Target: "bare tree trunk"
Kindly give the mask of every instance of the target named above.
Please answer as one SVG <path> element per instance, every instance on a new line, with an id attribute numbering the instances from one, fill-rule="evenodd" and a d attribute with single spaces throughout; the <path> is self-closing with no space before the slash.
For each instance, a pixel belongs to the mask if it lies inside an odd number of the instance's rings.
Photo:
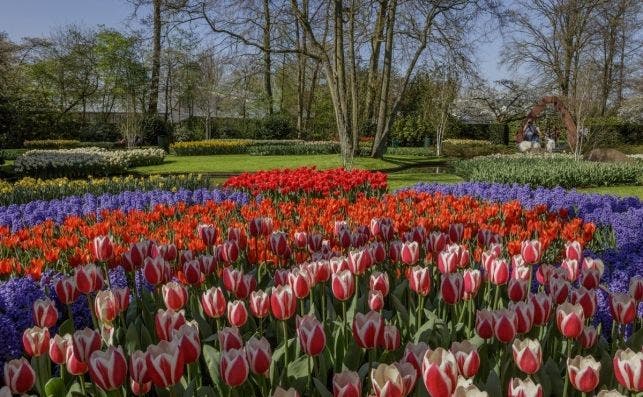
<path id="1" fill-rule="evenodd" d="M 152 114 L 156 114 L 158 110 L 159 81 L 160 75 L 161 40 L 161 0 L 153 0 L 153 42 L 152 65 L 152 75 L 151 73 L 148 113 Z"/>
<path id="2" fill-rule="evenodd" d="M 359 154 L 359 127 L 358 118 L 359 114 L 358 95 L 358 81 L 355 50 L 355 17 L 357 5 L 355 0 L 352 0 L 349 21 L 349 58 L 350 76 L 351 116 L 351 123 L 352 143 L 353 155 Z"/>
<path id="3" fill-rule="evenodd" d="M 263 40 L 264 76 L 264 83 L 266 99 L 267 103 L 266 103 L 268 114 L 272 115 L 274 110 L 273 105 L 273 96 L 271 80 L 271 20 L 269 0 L 263 0 L 264 16 L 265 20 L 264 23 Z"/>
<path id="4" fill-rule="evenodd" d="M 371 123 L 374 115 L 374 99 L 377 95 L 377 79 L 381 45 L 383 39 L 384 25 L 388 4 L 388 0 L 379 0 L 380 8 L 379 13 L 378 13 L 371 43 L 372 50 L 369 64 L 367 82 L 365 103 L 364 104 L 364 114 L 363 121 Z"/>
<path id="5" fill-rule="evenodd" d="M 304 99 L 306 88 L 306 74 L 307 58 L 303 53 L 306 49 L 306 35 L 300 33 L 300 24 L 297 19 L 295 22 L 295 29 L 297 37 L 297 44 L 299 52 L 297 54 L 297 135 L 298 139 L 301 139 L 304 126 L 304 115 L 305 111 L 304 108 L 305 104 Z M 307 15 L 307 7 L 304 3 L 304 14 Z"/>

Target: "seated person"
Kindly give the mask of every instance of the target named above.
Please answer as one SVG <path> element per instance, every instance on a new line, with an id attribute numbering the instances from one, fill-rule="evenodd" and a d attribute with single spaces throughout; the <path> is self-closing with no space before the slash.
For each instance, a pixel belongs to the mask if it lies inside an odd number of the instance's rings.
<path id="1" fill-rule="evenodd" d="M 528 121 L 523 130 L 523 135 L 524 139 L 533 143 L 539 143 L 540 129 L 534 124 L 532 119 L 528 119 Z"/>

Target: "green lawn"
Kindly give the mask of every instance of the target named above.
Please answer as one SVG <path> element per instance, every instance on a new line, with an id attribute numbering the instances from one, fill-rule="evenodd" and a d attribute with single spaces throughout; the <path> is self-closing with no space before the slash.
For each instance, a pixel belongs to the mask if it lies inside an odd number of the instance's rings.
<path id="1" fill-rule="evenodd" d="M 580 192 L 590 193 L 609 194 L 620 196 L 633 196 L 638 197 L 643 201 L 643 186 L 620 185 L 622 186 L 607 186 L 586 188 L 576 189 Z"/>

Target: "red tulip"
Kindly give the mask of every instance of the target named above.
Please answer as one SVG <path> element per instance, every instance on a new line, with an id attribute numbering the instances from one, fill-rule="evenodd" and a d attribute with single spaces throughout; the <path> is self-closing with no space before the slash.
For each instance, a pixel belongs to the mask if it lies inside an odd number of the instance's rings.
<path id="1" fill-rule="evenodd" d="M 373 258 L 371 252 L 367 249 L 356 251 L 350 251 L 348 259 L 348 265 L 349 269 L 352 273 L 356 275 L 360 275 L 364 273 L 373 263 Z"/>
<path id="2" fill-rule="evenodd" d="M 300 249 L 306 248 L 308 241 L 308 234 L 305 232 L 296 232 L 295 231 L 293 240 L 296 247 Z"/>
<path id="3" fill-rule="evenodd" d="M 552 304 L 552 299 L 546 293 L 541 292 L 531 295 L 530 300 L 533 304 L 534 308 L 534 325 L 542 326 L 548 323 L 551 312 Z"/>
<path id="4" fill-rule="evenodd" d="M 218 231 L 214 225 L 206 224 L 201 224 L 197 226 L 197 232 L 199 237 L 206 246 L 210 247 L 214 245 L 217 239 Z"/>
<path id="5" fill-rule="evenodd" d="M 460 243 L 463 237 L 464 231 L 464 225 L 461 223 L 457 223 L 453 224 L 449 224 L 449 231 L 448 233 L 449 239 L 452 243 Z"/>
<path id="6" fill-rule="evenodd" d="M 352 237 L 350 229 L 346 228 L 343 228 L 338 231 L 337 236 L 337 240 L 339 245 L 342 249 L 346 249 L 350 247 L 352 242 Z"/>
<path id="7" fill-rule="evenodd" d="M 592 356 L 586 356 L 584 357 L 579 355 L 574 358 L 567 360 L 567 366 L 570 384 L 579 391 L 586 393 L 593 391 L 597 386 L 599 382 L 600 376 L 601 363 L 594 360 Z"/>
<path id="8" fill-rule="evenodd" d="M 278 320 L 286 320 L 293 316 L 296 310 L 297 300 L 290 286 L 283 286 L 273 287 L 270 298 L 272 314 Z"/>
<path id="9" fill-rule="evenodd" d="M 635 275 L 630 279 L 629 288 L 629 293 L 631 297 L 633 297 L 636 302 L 640 302 L 643 301 L 643 276 Z"/>
<path id="10" fill-rule="evenodd" d="M 437 259 L 437 265 L 439 270 L 442 274 L 446 274 L 456 272 L 459 261 L 459 257 L 458 252 L 459 246 L 455 245 L 449 245 L 446 249 L 440 252 Z"/>
<path id="11" fill-rule="evenodd" d="M 463 275 L 463 300 L 469 300 L 476 296 L 481 285 L 481 272 L 476 269 L 471 269 L 469 268 L 464 270 Z"/>
<path id="12" fill-rule="evenodd" d="M 317 233 L 312 233 L 308 235 L 307 244 L 307 245 L 309 252 L 317 252 L 321 250 L 322 246 L 323 237 L 321 234 Z"/>
<path id="13" fill-rule="evenodd" d="M 22 394 L 26 393 L 34 387 L 36 380 L 36 374 L 35 372 L 29 363 L 25 358 L 20 358 L 18 359 L 10 360 L 4 364 L 4 383 L 9 389 L 11 393 L 16 394 Z"/>
<path id="14" fill-rule="evenodd" d="M 513 278 L 508 281 L 507 292 L 508 296 L 511 301 L 515 302 L 524 300 L 527 297 L 528 281 Z"/>
<path id="15" fill-rule="evenodd" d="M 203 281 L 202 277 L 201 266 L 199 260 L 192 260 L 184 263 L 182 268 L 183 274 L 187 283 L 191 285 L 195 285 L 199 284 Z"/>
<path id="16" fill-rule="evenodd" d="M 298 391 L 292 387 L 286 390 L 279 386 L 276 387 L 274 394 L 273 392 L 272 397 L 301 397 Z"/>
<path id="17" fill-rule="evenodd" d="M 332 381 L 333 387 L 333 397 L 361 397 L 362 393 L 361 380 L 359 376 L 356 372 L 349 371 L 345 371 L 340 373 L 334 374 Z"/>
<path id="18" fill-rule="evenodd" d="M 494 329 L 493 325 L 494 317 L 492 312 L 485 309 L 476 311 L 476 319 L 475 326 L 476 332 L 481 338 L 486 339 L 491 338 L 494 334 Z"/>
<path id="19" fill-rule="evenodd" d="M 175 261 L 178 255 L 178 252 L 175 244 L 170 243 L 170 244 L 159 245 L 157 248 L 158 252 L 158 256 L 162 257 L 167 261 L 171 262 Z"/>
<path id="20" fill-rule="evenodd" d="M 491 250 L 487 251 L 484 251 L 481 255 L 481 261 L 482 269 L 484 269 L 485 273 L 485 274 L 489 274 L 491 272 L 491 268 L 493 261 L 499 258 L 499 254 L 495 251 Z M 488 276 L 484 277 L 488 279 Z"/>
<path id="21" fill-rule="evenodd" d="M 219 287 L 213 287 L 205 291 L 204 291 L 201 297 L 201 304 L 205 315 L 211 318 L 219 318 L 225 313 L 227 306 L 226 300 L 224 295 L 222 291 Z"/>
<path id="22" fill-rule="evenodd" d="M 80 293 L 84 294 L 88 294 L 96 291 L 102 288 L 102 274 L 100 269 L 94 264 L 89 264 L 84 266 L 80 266 L 75 269 L 74 277 L 76 283 L 76 287 Z"/>
<path id="23" fill-rule="evenodd" d="M 603 276 L 605 266 L 602 260 L 597 258 L 592 258 L 587 257 L 583 258 L 581 269 L 585 270 L 589 270 L 593 269 L 598 271 L 599 273 L 599 278 Z"/>
<path id="24" fill-rule="evenodd" d="M 529 281 L 532 271 L 532 267 L 525 264 L 524 265 L 524 261 L 520 255 L 515 255 L 512 259 L 512 267 L 511 276 L 512 278 L 524 281 Z"/>
<path id="25" fill-rule="evenodd" d="M 120 313 L 119 307 L 119 303 L 116 298 L 115 294 L 110 290 L 104 290 L 97 293 L 94 302 L 94 309 L 96 316 L 101 322 L 110 324 L 116 317 Z"/>
<path id="26" fill-rule="evenodd" d="M 341 256 L 343 257 L 336 257 L 330 258 L 329 262 L 331 270 L 331 273 L 338 273 L 344 270 L 349 270 L 348 262 L 348 258 Z"/>
<path id="27" fill-rule="evenodd" d="M 408 273 L 407 271 L 407 276 L 409 283 L 409 288 L 415 292 L 419 295 L 426 296 L 429 294 L 431 287 L 431 276 L 429 268 L 425 268 L 418 266 L 412 267 Z"/>
<path id="28" fill-rule="evenodd" d="M 162 257 L 159 256 L 155 258 L 145 258 L 143 266 L 143 274 L 147 282 L 155 286 L 164 282 L 168 279 L 171 272 L 168 262 Z"/>
<path id="29" fill-rule="evenodd" d="M 556 320 L 557 326 L 562 335 L 568 338 L 577 338 L 581 333 L 583 329 L 584 321 L 585 320 L 582 306 L 578 304 L 575 305 L 568 302 L 566 302 L 556 308 Z"/>
<path id="30" fill-rule="evenodd" d="M 455 304 L 462 298 L 463 286 L 463 278 L 461 273 L 452 273 L 448 274 L 443 274 L 442 276 L 441 287 L 440 291 L 442 299 L 448 304 Z"/>
<path id="31" fill-rule="evenodd" d="M 473 377 L 477 374 L 480 367 L 480 357 L 475 346 L 468 341 L 460 342 L 453 342 L 451 346 L 450 351 L 454 356 L 460 375 L 468 379 Z"/>
<path id="32" fill-rule="evenodd" d="M 549 281 L 549 289 L 550 295 L 556 304 L 561 304 L 566 301 L 570 290 L 570 286 L 569 282 L 563 279 L 557 278 L 551 278 Z"/>
<path id="33" fill-rule="evenodd" d="M 72 336 L 72 341 L 71 345 L 73 349 L 74 356 L 80 361 L 84 363 L 88 363 L 90 357 L 93 352 L 100 349 L 101 345 L 101 335 L 96 331 L 86 327 L 84 329 L 75 331 Z"/>
<path id="34" fill-rule="evenodd" d="M 177 311 L 184 307 L 187 301 L 188 295 L 187 289 L 182 285 L 176 282 L 170 282 L 162 286 L 162 294 L 163 298 L 166 308 Z"/>
<path id="35" fill-rule="evenodd" d="M 512 378 L 509 384 L 508 397 L 543 397 L 543 392 L 541 384 L 536 384 L 529 378 L 522 380 L 518 378 Z"/>
<path id="36" fill-rule="evenodd" d="M 289 275 L 289 283 L 297 299 L 302 299 L 306 298 L 309 294 L 312 282 L 311 277 L 308 271 L 297 268 L 293 268 Z"/>
<path id="37" fill-rule="evenodd" d="M 394 325 L 385 325 L 383 335 L 383 345 L 384 349 L 388 351 L 392 351 L 396 350 L 400 347 L 401 339 L 400 332 L 398 328 Z"/>
<path id="38" fill-rule="evenodd" d="M 579 273 L 579 262 L 574 259 L 564 259 L 561 264 L 561 268 L 564 272 L 565 279 L 571 282 L 575 282 L 578 277 Z"/>
<path id="39" fill-rule="evenodd" d="M 355 289 L 355 282 L 353 274 L 348 270 L 344 270 L 337 273 L 333 273 L 331 276 L 331 288 L 334 296 L 337 300 L 341 301 L 345 301 L 349 299 L 353 296 Z"/>
<path id="40" fill-rule="evenodd" d="M 243 347 L 243 341 L 240 333 L 238 328 L 234 327 L 225 327 L 218 332 L 219 345 L 221 350 L 240 349 Z"/>
<path id="41" fill-rule="evenodd" d="M 201 344 L 197 322 L 193 321 L 184 324 L 176 330 L 172 330 L 172 341 L 178 343 L 185 363 L 188 364 L 195 362 L 199 359 L 201 352 Z"/>
<path id="42" fill-rule="evenodd" d="M 389 250 L 388 254 L 390 261 L 396 263 L 401 262 L 401 256 L 402 242 L 400 241 L 392 241 L 389 245 Z"/>
<path id="43" fill-rule="evenodd" d="M 70 342 L 67 348 L 65 366 L 66 369 L 70 374 L 75 376 L 80 375 L 84 375 L 88 370 L 88 363 L 81 361 L 75 353 L 72 345 L 73 341 Z"/>
<path id="44" fill-rule="evenodd" d="M 244 230 L 240 228 L 236 227 L 230 227 L 228 228 L 228 232 L 227 234 L 228 240 L 236 241 L 240 249 L 244 250 L 246 248 L 247 244 L 247 237 Z"/>
<path id="45" fill-rule="evenodd" d="M 422 372 L 422 362 L 426 353 L 429 349 L 428 345 L 423 342 L 413 343 L 409 342 L 406 346 L 404 355 L 402 361 L 410 363 L 414 367 L 418 374 Z"/>
<path id="46" fill-rule="evenodd" d="M 368 303 L 370 310 L 376 311 L 380 311 L 383 309 L 384 303 L 384 298 L 380 290 L 369 290 L 368 299 Z"/>
<path id="47" fill-rule="evenodd" d="M 31 328 L 26 329 L 23 333 L 22 340 L 23 348 L 26 354 L 31 357 L 38 357 L 48 352 L 50 340 L 50 334 L 48 328 L 41 328 L 36 326 Z"/>
<path id="48" fill-rule="evenodd" d="M 114 295 L 117 305 L 117 309 L 119 313 L 127 310 L 129 306 L 130 300 L 130 291 L 129 287 L 120 288 L 112 287 L 111 291 Z"/>
<path id="49" fill-rule="evenodd" d="M 216 257 L 211 255 L 202 255 L 196 260 L 198 261 L 199 269 L 202 274 L 206 276 L 212 274 L 216 269 L 218 262 Z M 191 271 L 195 273 L 195 269 Z M 187 269 L 184 269 L 184 273 L 185 271 Z"/>
<path id="50" fill-rule="evenodd" d="M 121 347 L 117 347 L 110 346 L 105 352 L 98 350 L 93 352 L 90 357 L 88 364 L 90 377 L 93 384 L 106 391 L 118 390 L 125 382 L 127 374 L 127 362 L 125 356 Z"/>
<path id="51" fill-rule="evenodd" d="M 92 242 L 92 251 L 95 259 L 99 261 L 106 261 L 112 258 L 113 254 L 113 245 L 109 237 L 109 236 L 104 235 L 95 237 Z"/>
<path id="52" fill-rule="evenodd" d="M 422 374 L 425 386 L 431 397 L 450 397 L 453 393 L 457 385 L 458 371 L 458 366 L 455 358 L 451 352 L 442 348 L 438 348 L 433 351 L 427 351 L 423 360 L 422 370 Z"/>
<path id="53" fill-rule="evenodd" d="M 583 248 L 578 241 L 573 241 L 565 243 L 565 258 L 575 260 L 580 263 L 583 258 Z"/>
<path id="54" fill-rule="evenodd" d="M 410 395 L 415 386 L 419 372 L 415 369 L 413 365 L 407 362 L 397 362 L 393 364 L 401 375 L 404 387 L 403 396 L 406 396 Z"/>
<path id="55" fill-rule="evenodd" d="M 449 238 L 448 235 L 438 231 L 434 231 L 429 234 L 427 241 L 427 251 L 437 254 L 442 251 L 445 247 Z"/>
<path id="56" fill-rule="evenodd" d="M 518 320 L 514 311 L 505 309 L 503 309 L 492 312 L 493 318 L 493 323 L 494 335 L 499 342 L 506 343 L 511 342 L 517 334 L 517 324 Z"/>
<path id="57" fill-rule="evenodd" d="M 67 334 L 63 336 L 57 334 L 52 338 L 50 338 L 49 343 L 49 356 L 52 362 L 56 364 L 64 364 L 66 360 L 67 349 L 71 344 L 71 335 Z"/>
<path id="58" fill-rule="evenodd" d="M 322 352 L 326 345 L 326 337 L 324 329 L 321 323 L 312 315 L 306 315 L 302 317 L 297 316 L 297 332 L 301 347 L 303 352 L 311 356 L 316 356 Z"/>
<path id="59" fill-rule="evenodd" d="M 249 228 L 249 235 L 253 237 L 256 237 L 262 235 L 263 223 L 263 218 L 254 218 L 249 221 L 248 230 Z"/>
<path id="60" fill-rule="evenodd" d="M 270 235 L 270 247 L 272 252 L 279 257 L 285 257 L 289 249 L 286 232 L 278 231 L 274 232 Z"/>
<path id="61" fill-rule="evenodd" d="M 353 336 L 358 346 L 362 348 L 371 349 L 376 348 L 383 345 L 384 321 L 380 313 L 374 311 L 370 311 L 366 314 L 360 313 L 356 313 L 352 324 Z"/>
<path id="62" fill-rule="evenodd" d="M 151 387 L 151 383 L 149 379 L 146 360 L 146 354 L 140 350 L 136 350 L 130 354 L 129 365 L 130 379 L 131 377 L 132 383 L 131 388 L 133 393 L 138 396 L 144 395 L 150 391 Z"/>
<path id="63" fill-rule="evenodd" d="M 581 286 L 577 289 L 573 290 L 570 296 L 570 302 L 573 304 L 580 304 L 583 308 L 585 318 L 591 318 L 595 314 L 597 307 L 596 294 L 594 290 L 588 290 Z"/>
<path id="64" fill-rule="evenodd" d="M 245 348 L 246 356 L 249 366 L 249 367 L 253 374 L 262 375 L 266 373 L 270 368 L 272 357 L 271 345 L 265 337 L 258 339 L 253 335 L 248 341 Z"/>
<path id="65" fill-rule="evenodd" d="M 184 361 L 182 353 L 178 343 L 174 341 L 170 342 L 163 340 L 156 345 L 149 345 L 146 351 L 146 361 L 148 376 L 152 383 L 159 388 L 168 388 L 178 383 L 183 375 L 184 371 Z"/>
<path id="66" fill-rule="evenodd" d="M 613 359 L 613 366 L 614 374 L 619 384 L 631 392 L 639 392 L 643 391 L 643 375 L 642 371 L 643 365 L 643 351 L 635 352 L 629 348 L 625 350 L 618 350 Z"/>
<path id="67" fill-rule="evenodd" d="M 222 352 L 220 360 L 220 373 L 222 378 L 227 385 L 231 387 L 239 386 L 245 382 L 249 374 L 249 366 L 244 349 L 231 349 L 226 351 Z"/>
<path id="68" fill-rule="evenodd" d="M 509 265 L 505 259 L 494 259 L 491 263 L 487 276 L 490 282 L 496 285 L 502 285 L 506 284 L 509 279 L 510 272 L 509 269 Z"/>
<path id="69" fill-rule="evenodd" d="M 580 273 L 580 284 L 584 287 L 588 289 L 593 289 L 598 287 L 600 283 L 600 272 L 596 269 L 582 269 Z"/>
<path id="70" fill-rule="evenodd" d="M 186 321 L 183 311 L 175 311 L 171 309 L 163 310 L 158 308 L 155 318 L 155 329 L 158 339 L 167 341 L 171 340 L 172 331 L 180 328 Z"/>
<path id="71" fill-rule="evenodd" d="M 591 348 L 595 345 L 598 340 L 598 332 L 594 326 L 589 325 L 584 327 L 581 335 L 577 338 L 582 348 L 587 349 Z"/>
<path id="72" fill-rule="evenodd" d="M 380 364 L 377 368 L 373 369 L 370 375 L 373 388 L 376 397 L 400 397 L 404 396 L 404 383 L 401 375 L 395 365 Z"/>
<path id="73" fill-rule="evenodd" d="M 413 241 L 414 242 L 404 242 L 402 245 L 400 255 L 401 262 L 407 265 L 412 266 L 416 264 L 419 259 L 419 246 L 417 242 Z"/>
<path id="74" fill-rule="evenodd" d="M 47 299 L 40 299 L 36 300 L 33 304 L 33 318 L 34 322 L 37 326 L 42 328 L 47 327 L 47 328 L 52 327 L 57 323 L 58 317 L 58 312 L 56 308 L 55 303 L 51 299 L 45 298 Z"/>
<path id="75" fill-rule="evenodd" d="M 523 241 L 521 244 L 521 255 L 527 264 L 534 264 L 539 261 L 542 254 L 542 246 L 539 240 L 531 240 L 529 241 Z"/>
<path id="76" fill-rule="evenodd" d="M 633 322 L 636 317 L 637 306 L 634 298 L 627 294 L 621 293 L 612 293 L 609 300 L 610 304 L 610 309 L 613 319 L 620 324 L 627 324 Z"/>
<path id="77" fill-rule="evenodd" d="M 270 299 L 269 295 L 262 290 L 251 292 L 249 302 L 250 310 L 254 317 L 259 318 L 264 318 L 270 314 Z"/>
<path id="78" fill-rule="evenodd" d="M 387 255 L 386 250 L 384 243 L 377 241 L 376 242 L 372 242 L 368 247 L 371 253 L 371 255 L 373 259 L 373 263 L 379 263 L 383 262 L 386 258 Z"/>
<path id="79" fill-rule="evenodd" d="M 520 334 L 528 333 L 531 329 L 533 325 L 534 319 L 534 307 L 533 303 L 528 301 L 527 302 L 521 301 L 519 302 L 510 302 L 508 308 L 513 311 L 516 315 L 516 332 Z"/>
<path id="80" fill-rule="evenodd" d="M 523 340 L 515 339 L 512 346 L 513 355 L 514 361 L 519 369 L 526 374 L 533 374 L 539 371 L 542 364 L 542 351 L 540 343 L 537 339 L 525 339 Z"/>
<path id="81" fill-rule="evenodd" d="M 236 262 L 239 256 L 239 251 L 240 251 L 238 242 L 234 240 L 227 240 L 220 246 L 222 247 L 220 252 L 221 260 L 226 263 L 229 264 Z"/>
<path id="82" fill-rule="evenodd" d="M 238 287 L 242 280 L 243 276 L 243 271 L 236 269 L 232 267 L 225 267 L 222 272 L 222 278 L 223 284 L 225 289 L 233 293 L 237 291 Z"/>
<path id="83" fill-rule="evenodd" d="M 71 304 L 78 298 L 79 292 L 76 286 L 75 278 L 73 277 L 64 277 L 56 281 L 54 285 L 54 289 L 58 298 L 62 303 L 66 305 Z"/>
<path id="84" fill-rule="evenodd" d="M 388 273 L 375 271 L 370 275 L 369 286 L 370 290 L 377 290 L 381 292 L 382 296 L 387 296 L 389 292 L 390 285 L 389 280 Z"/>
<path id="85" fill-rule="evenodd" d="M 239 328 L 243 326 L 247 321 L 248 315 L 247 310 L 245 306 L 245 302 L 240 300 L 236 300 L 227 303 L 227 317 L 228 321 L 231 325 Z"/>

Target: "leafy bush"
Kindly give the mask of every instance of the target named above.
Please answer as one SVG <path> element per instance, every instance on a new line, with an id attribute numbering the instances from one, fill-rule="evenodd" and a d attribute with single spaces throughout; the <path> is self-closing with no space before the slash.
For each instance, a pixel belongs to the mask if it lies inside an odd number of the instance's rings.
<path id="1" fill-rule="evenodd" d="M 260 144 L 256 143 L 248 147 L 248 153 L 252 155 L 309 155 L 332 154 L 336 154 L 340 153 L 340 146 L 338 142 L 322 141 L 313 141 L 311 142 L 300 142 L 296 144 L 271 144 L 273 143 Z"/>
<path id="2" fill-rule="evenodd" d="M 251 140 L 229 139 L 214 139 L 212 140 L 178 142 L 171 145 L 171 150 L 179 156 L 204 155 L 242 154 L 263 155 L 294 155 L 317 154 L 334 154 L 340 152 L 338 143 L 330 141 L 313 141 L 309 142 L 300 140 Z"/>
<path id="3" fill-rule="evenodd" d="M 247 152 L 248 146 L 253 142 L 249 140 L 233 139 L 217 139 L 215 140 L 206 140 L 196 141 L 178 142 L 170 145 L 170 149 L 180 156 L 210 155 L 233 154 L 242 154 Z"/>
<path id="4" fill-rule="evenodd" d="M 444 156 L 464 159 L 495 154 L 506 154 L 513 153 L 516 149 L 503 145 L 494 144 L 489 141 L 479 140 L 448 139 L 443 142 L 443 152 Z"/>
<path id="5" fill-rule="evenodd" d="M 30 141 L 24 141 L 23 146 L 28 149 L 66 149 L 80 147 L 82 143 L 78 140 L 34 140 Z"/>
<path id="6" fill-rule="evenodd" d="M 275 113 L 262 118 L 257 134 L 257 138 L 268 139 L 286 139 L 295 136 L 296 130 L 291 118 L 286 113 Z"/>
<path id="7" fill-rule="evenodd" d="M 480 157 L 456 162 L 454 166 L 455 173 L 468 180 L 475 181 L 528 184 L 534 186 L 552 187 L 559 186 L 567 188 L 577 187 L 628 184 L 636 184 L 643 173 L 643 166 L 639 163 L 603 163 L 574 160 L 573 156 L 560 154 L 515 154 L 513 155 L 496 155 Z"/>
<path id="8" fill-rule="evenodd" d="M 146 144 L 156 145 L 158 141 L 158 137 L 170 137 L 173 130 L 172 124 L 165 121 L 162 117 L 151 115 L 145 117 L 141 120 L 140 131 L 143 141 Z"/>
<path id="9" fill-rule="evenodd" d="M 17 174 L 36 175 L 46 177 L 81 177 L 91 175 L 100 175 L 104 176 L 124 173 L 128 167 L 159 164 L 163 162 L 165 153 L 162 149 L 155 148 L 109 151 L 105 149 L 94 147 L 83 148 L 52 150 L 29 150 L 17 158 L 14 163 L 14 169 Z"/>
<path id="10" fill-rule="evenodd" d="M 152 176 L 145 178 L 131 176 L 103 178 L 93 178 L 73 180 L 67 178 L 45 179 L 23 178 L 13 183 L 0 181 L 0 205 L 27 203 L 36 200 L 49 200 L 72 196 L 81 196 L 88 193 L 95 195 L 101 195 L 107 193 L 115 194 L 127 191 L 148 191 L 158 189 L 174 191 L 181 189 L 194 190 L 201 188 L 209 188 L 214 184 L 212 179 L 203 175 L 185 174 L 187 175 Z"/>

